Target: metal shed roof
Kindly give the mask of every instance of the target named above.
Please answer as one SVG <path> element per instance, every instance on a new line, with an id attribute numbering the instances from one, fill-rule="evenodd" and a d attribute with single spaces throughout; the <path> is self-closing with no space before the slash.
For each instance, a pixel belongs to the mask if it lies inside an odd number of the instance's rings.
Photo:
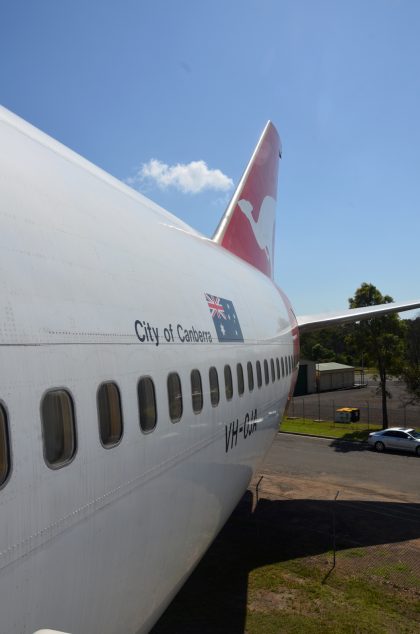
<path id="1" fill-rule="evenodd" d="M 317 371 L 321 372 L 348 371 L 354 370 L 354 367 L 334 362 L 329 362 L 327 363 L 322 363 L 316 364 L 316 367 Z"/>

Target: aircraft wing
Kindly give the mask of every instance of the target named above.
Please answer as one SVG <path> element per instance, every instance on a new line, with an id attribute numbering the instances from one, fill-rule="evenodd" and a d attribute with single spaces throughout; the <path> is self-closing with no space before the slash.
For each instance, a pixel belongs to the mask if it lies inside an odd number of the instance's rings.
<path id="1" fill-rule="evenodd" d="M 351 309 L 344 310 L 337 312 L 315 314 L 311 315 L 297 316 L 297 321 L 300 333 L 316 330 L 344 323 L 361 321 L 362 320 L 385 315 L 389 313 L 406 311 L 420 308 L 420 300 L 400 303 L 389 303 Z"/>

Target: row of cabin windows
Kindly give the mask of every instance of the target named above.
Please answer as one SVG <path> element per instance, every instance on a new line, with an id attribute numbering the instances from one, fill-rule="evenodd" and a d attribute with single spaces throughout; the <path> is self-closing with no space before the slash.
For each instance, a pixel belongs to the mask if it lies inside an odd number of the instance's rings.
<path id="1" fill-rule="evenodd" d="M 41 403 L 41 412 L 44 455 L 47 465 L 52 468 L 58 468 L 70 462 L 76 453 L 77 445 L 74 404 L 71 394 L 64 388 L 49 390 L 44 396 Z M 105 382 L 99 386 L 97 394 L 97 404 L 100 440 L 104 447 L 109 448 L 119 444 L 123 433 L 123 421 L 120 390 L 114 382 Z M 137 392 L 140 427 L 145 434 L 153 431 L 157 423 L 157 412 L 155 388 L 151 377 L 143 376 L 138 381 Z M 169 417 L 173 423 L 180 421 L 183 413 L 183 401 L 180 376 L 175 372 L 171 372 L 167 378 Z M 0 487 L 6 480 L 10 471 L 10 446 L 8 432 L 7 415 L 4 407 L 0 403 Z M 289 356 L 279 359 L 263 360 L 265 386 L 290 374 L 297 361 L 294 357 Z M 203 391 L 201 375 L 198 369 L 193 369 L 190 374 L 192 409 L 195 414 L 199 414 L 203 408 Z M 215 407 L 219 404 L 220 394 L 218 373 L 216 367 L 210 367 L 209 372 L 209 389 L 211 406 Z M 224 376 L 225 396 L 228 401 L 233 398 L 234 390 L 231 366 L 227 363 L 224 367 Z M 245 393 L 245 379 L 242 363 L 236 365 L 237 389 L 240 397 Z M 254 390 L 254 371 L 252 363 L 248 361 L 246 373 L 249 393 Z M 261 389 L 263 382 L 263 375 L 260 361 L 256 361 L 256 385 Z"/>

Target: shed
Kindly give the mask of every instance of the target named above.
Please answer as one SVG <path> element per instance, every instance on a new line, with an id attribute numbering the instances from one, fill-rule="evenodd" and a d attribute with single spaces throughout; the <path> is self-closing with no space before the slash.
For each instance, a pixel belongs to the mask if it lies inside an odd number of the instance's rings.
<path id="1" fill-rule="evenodd" d="M 317 379 L 319 387 L 319 391 L 323 392 L 332 390 L 350 388 L 354 386 L 355 380 L 354 376 L 355 372 L 354 367 L 332 362 L 327 363 L 320 363 L 316 365 L 316 369 Z"/>
<path id="2" fill-rule="evenodd" d="M 300 396 L 316 392 L 317 390 L 315 364 L 312 360 L 300 359 L 299 362 L 299 366 L 298 377 L 296 383 L 294 392 L 294 396 Z"/>

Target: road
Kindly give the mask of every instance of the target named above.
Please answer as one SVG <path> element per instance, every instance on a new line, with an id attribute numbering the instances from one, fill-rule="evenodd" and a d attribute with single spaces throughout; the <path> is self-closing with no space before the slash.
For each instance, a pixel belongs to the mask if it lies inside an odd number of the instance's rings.
<path id="1" fill-rule="evenodd" d="M 325 439 L 279 433 L 276 438 L 260 470 L 260 474 L 266 477 L 282 475 L 286 481 L 307 480 L 321 484 L 354 489 L 359 495 L 364 492 L 366 497 L 371 497 L 372 493 L 379 494 L 383 497 L 408 501 L 420 501 L 420 459 L 412 454 L 383 453 L 379 454 L 358 443 L 346 443 Z"/>

